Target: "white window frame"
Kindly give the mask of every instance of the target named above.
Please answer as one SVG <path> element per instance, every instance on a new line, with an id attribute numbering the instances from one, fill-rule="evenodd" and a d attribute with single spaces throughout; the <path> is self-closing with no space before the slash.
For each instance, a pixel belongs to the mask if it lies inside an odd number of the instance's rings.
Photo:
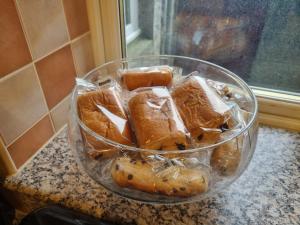
<path id="1" fill-rule="evenodd" d="M 139 27 L 138 7 L 138 0 L 130 0 L 130 22 L 132 23 L 126 24 L 125 29 L 126 44 L 128 44 L 130 43 L 138 37 L 141 33 L 141 31 Z"/>

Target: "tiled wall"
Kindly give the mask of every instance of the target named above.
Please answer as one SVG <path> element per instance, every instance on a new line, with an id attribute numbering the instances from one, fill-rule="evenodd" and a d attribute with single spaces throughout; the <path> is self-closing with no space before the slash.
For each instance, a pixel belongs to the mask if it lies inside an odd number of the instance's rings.
<path id="1" fill-rule="evenodd" d="M 66 123 L 69 104 L 69 95 L 74 85 L 76 76 L 81 76 L 93 68 L 94 66 L 85 0 L 0 0 L 0 134 L 17 168 L 24 164 L 34 153 Z"/>

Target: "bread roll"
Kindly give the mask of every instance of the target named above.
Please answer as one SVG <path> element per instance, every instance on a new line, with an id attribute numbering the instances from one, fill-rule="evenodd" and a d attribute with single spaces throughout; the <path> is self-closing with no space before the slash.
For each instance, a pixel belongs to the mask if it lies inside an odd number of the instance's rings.
<path id="1" fill-rule="evenodd" d="M 234 139 L 228 143 L 222 144 L 224 145 L 219 146 L 214 150 L 212 154 L 210 163 L 214 170 L 216 170 L 219 174 L 223 176 L 227 176 L 231 175 L 235 173 L 238 167 L 240 162 L 241 154 L 239 147 L 236 140 Z"/>
<path id="2" fill-rule="evenodd" d="M 183 150 L 187 148 L 187 141 L 186 130 L 167 89 L 162 87 L 156 87 L 137 92 L 129 101 L 128 105 L 132 124 L 134 128 L 138 144 L 140 148 L 162 150 Z"/>
<path id="3" fill-rule="evenodd" d="M 123 144 L 132 145 L 132 141 L 131 132 L 128 121 L 128 118 L 123 108 L 119 98 L 118 94 L 112 86 L 111 88 L 106 88 L 102 90 L 87 92 L 79 96 L 77 100 L 79 117 L 85 125 L 98 134 L 113 141 Z M 103 156 L 110 156 L 114 152 L 111 146 L 109 146 L 101 141 L 96 140 L 95 138 L 88 134 L 84 131 L 82 131 L 84 137 L 87 145 L 89 145 L 93 150 L 89 152 L 92 158 L 97 158 Z"/>
<path id="4" fill-rule="evenodd" d="M 137 189 L 143 191 L 151 193 L 158 193 L 170 196 L 175 196 L 186 197 L 195 195 L 201 193 L 206 192 L 208 188 L 208 178 L 207 174 L 203 171 L 199 169 L 195 168 L 191 169 L 184 167 L 176 165 L 172 165 L 166 168 L 165 169 L 162 174 L 154 172 L 152 165 L 144 160 L 134 160 L 127 157 L 123 157 L 116 159 L 112 165 L 111 173 L 114 180 L 119 186 L 124 187 L 129 187 Z"/>
<path id="5" fill-rule="evenodd" d="M 172 96 L 179 112 L 183 120 L 186 127 L 195 141 L 201 145 L 214 144 L 218 140 L 219 136 L 222 131 L 222 127 L 226 126 L 226 121 L 230 118 L 229 113 L 230 108 L 227 106 L 211 87 L 208 86 L 204 78 L 196 76 L 191 76 L 182 83 L 175 87 L 172 93 Z"/>
<path id="6" fill-rule="evenodd" d="M 140 87 L 163 86 L 167 86 L 171 83 L 173 74 L 172 75 L 172 70 L 170 67 L 164 66 L 166 67 L 150 68 L 143 68 L 139 70 L 138 69 L 134 70 L 128 70 L 123 72 L 122 75 L 122 80 L 124 85 L 128 90 L 132 90 L 136 89 Z"/>

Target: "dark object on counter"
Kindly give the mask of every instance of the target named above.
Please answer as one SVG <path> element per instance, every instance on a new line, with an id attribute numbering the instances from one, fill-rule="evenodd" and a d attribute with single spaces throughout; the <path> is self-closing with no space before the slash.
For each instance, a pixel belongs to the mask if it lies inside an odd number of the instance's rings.
<path id="1" fill-rule="evenodd" d="M 12 222 L 14 218 L 15 214 L 15 211 L 13 207 L 11 207 L 0 195 L 0 225 L 10 225 L 14 224 Z"/>
<path id="2" fill-rule="evenodd" d="M 115 223 L 113 223 L 105 221 L 100 220 L 84 214 L 59 206 L 53 205 L 49 205 L 51 206 L 44 207 L 36 210 L 28 215 L 21 221 L 20 225 L 51 225 L 55 224 L 64 225 L 118 225 Z"/>

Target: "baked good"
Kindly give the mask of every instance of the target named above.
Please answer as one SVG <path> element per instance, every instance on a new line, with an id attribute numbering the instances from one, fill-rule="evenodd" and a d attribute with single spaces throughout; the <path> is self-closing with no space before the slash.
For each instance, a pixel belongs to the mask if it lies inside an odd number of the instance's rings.
<path id="1" fill-rule="evenodd" d="M 132 124 L 135 131 L 137 141 L 140 148 L 162 150 L 183 150 L 187 148 L 188 143 L 187 141 L 186 130 L 182 121 L 177 111 L 173 101 L 167 89 L 162 87 L 154 87 L 148 89 L 139 91 L 129 100 L 128 105 Z"/>
<path id="2" fill-rule="evenodd" d="M 214 144 L 219 138 L 220 133 L 222 132 L 222 128 L 230 117 L 229 112 L 230 109 L 222 100 L 217 94 L 217 93 L 208 86 L 204 78 L 196 76 L 190 76 L 184 81 L 180 84 L 175 87 L 172 93 L 172 97 L 183 120 L 186 127 L 197 144 L 201 145 Z"/>
<path id="3" fill-rule="evenodd" d="M 129 187 L 137 189 L 143 191 L 151 193 L 158 193 L 170 196 L 175 196 L 186 197 L 195 195 L 207 191 L 208 187 L 208 178 L 207 174 L 203 171 L 196 168 L 190 169 L 182 166 L 174 165 L 165 168 L 164 171 L 156 172 L 153 170 L 153 166 L 148 162 L 144 160 L 139 160 L 131 159 L 128 157 L 121 157 L 116 159 L 112 165 L 111 172 L 112 177 L 117 184 L 122 187 Z"/>
<path id="4" fill-rule="evenodd" d="M 213 150 L 211 157 L 210 163 L 213 169 L 217 171 L 220 175 L 224 176 L 228 176 L 234 174 L 236 171 L 238 167 L 240 162 L 241 154 L 238 144 L 236 143 L 238 143 L 235 139 L 227 143 L 226 143 L 220 146 Z"/>
<path id="5" fill-rule="evenodd" d="M 132 140 L 131 131 L 129 125 L 128 118 L 120 101 L 117 91 L 112 87 L 94 91 L 90 91 L 78 96 L 77 103 L 79 116 L 83 123 L 92 130 L 98 134 L 113 141 L 123 144 L 132 145 Z M 87 146 L 89 146 L 89 153 L 91 157 L 96 158 L 103 156 L 109 156 L 114 152 L 112 147 L 102 142 L 97 140 L 92 136 L 88 134 L 82 129 L 82 133 Z"/>
<path id="6" fill-rule="evenodd" d="M 124 85 L 129 91 L 136 89 L 140 87 L 163 86 L 167 86 L 171 83 L 173 74 L 172 75 L 172 70 L 170 67 L 166 66 L 165 67 L 149 68 L 143 68 L 134 70 L 127 70 L 122 72 L 121 78 Z"/>

